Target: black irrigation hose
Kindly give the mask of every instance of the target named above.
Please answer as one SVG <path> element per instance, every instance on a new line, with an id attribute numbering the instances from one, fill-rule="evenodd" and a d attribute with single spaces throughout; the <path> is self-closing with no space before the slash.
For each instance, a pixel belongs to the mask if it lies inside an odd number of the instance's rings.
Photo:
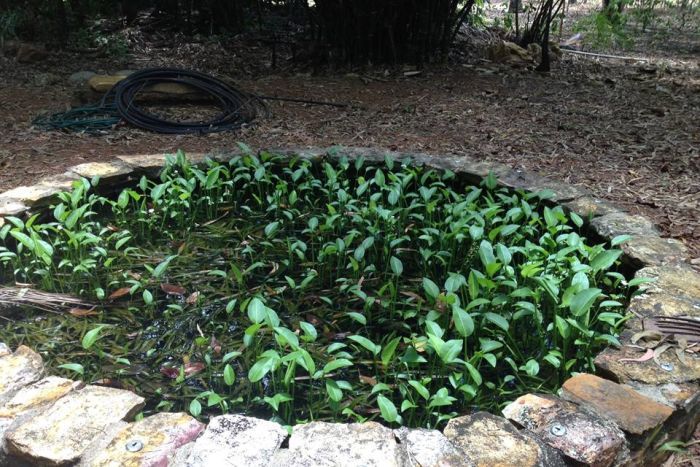
<path id="1" fill-rule="evenodd" d="M 264 100 L 275 100 L 340 107 L 348 107 L 348 104 L 270 96 L 261 96 L 237 90 L 219 79 L 199 72 L 179 69 L 155 68 L 135 72 L 117 83 L 106 93 L 98 105 L 90 106 L 50 115 L 37 117 L 33 123 L 38 127 L 49 130 L 65 130 L 95 133 L 109 128 L 118 122 L 120 118 L 137 127 L 160 133 L 171 134 L 204 134 L 238 129 L 251 122 L 260 114 L 267 116 L 270 112 Z M 176 83 L 189 86 L 211 97 L 221 112 L 211 120 L 203 121 L 186 121 L 182 122 L 167 120 L 144 110 L 135 103 L 138 93 L 157 83 Z"/>
<path id="2" fill-rule="evenodd" d="M 239 129 L 243 125 L 251 122 L 260 113 L 269 114 L 267 107 L 259 97 L 240 91 L 209 75 L 193 71 L 162 68 L 164 69 L 148 69 L 136 72 L 117 83 L 102 99 L 102 104 L 106 106 L 113 100 L 121 117 L 132 125 L 155 132 L 170 134 L 201 134 Z M 134 103 L 137 94 L 151 85 L 164 82 L 182 84 L 196 89 L 213 98 L 221 113 L 209 121 L 191 121 L 179 122 L 166 120 L 144 110 Z"/>

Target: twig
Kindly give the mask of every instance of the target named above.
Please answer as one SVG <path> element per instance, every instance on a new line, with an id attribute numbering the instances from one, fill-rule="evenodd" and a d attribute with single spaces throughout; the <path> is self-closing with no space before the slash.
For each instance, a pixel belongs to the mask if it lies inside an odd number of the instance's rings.
<path id="1" fill-rule="evenodd" d="M 627 60 L 640 61 L 644 61 L 648 62 L 650 59 L 634 57 L 618 56 L 615 55 L 601 54 L 580 51 L 564 48 L 559 49 L 564 52 L 582 55 L 603 58 L 614 59 Z"/>

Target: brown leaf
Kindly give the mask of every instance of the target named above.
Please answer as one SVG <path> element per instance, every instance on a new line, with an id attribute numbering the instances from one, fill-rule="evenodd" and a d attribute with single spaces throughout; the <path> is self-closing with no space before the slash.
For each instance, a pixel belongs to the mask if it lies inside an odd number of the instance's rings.
<path id="1" fill-rule="evenodd" d="M 125 287 L 117 289 L 108 296 L 108 300 L 112 301 L 123 297 L 129 294 L 130 292 L 130 288 L 128 287 Z"/>
<path id="2" fill-rule="evenodd" d="M 186 377 L 197 373 L 201 371 L 205 368 L 205 364 L 201 362 L 190 362 L 184 365 L 184 373 Z"/>
<path id="3" fill-rule="evenodd" d="M 166 283 L 162 283 L 164 284 L 161 284 L 161 288 L 166 294 L 170 295 L 183 296 L 186 292 L 186 291 L 183 287 L 176 285 Z"/>
<path id="4" fill-rule="evenodd" d="M 87 309 L 76 308 L 72 308 L 67 312 L 70 314 L 77 317 L 81 317 L 94 316 L 98 314 L 99 313 L 93 309 L 95 308 Z"/>
<path id="5" fill-rule="evenodd" d="M 374 386 L 378 383 L 377 382 L 376 378 L 368 376 L 360 375 L 359 376 L 359 380 L 364 383 L 369 385 Z"/>
<path id="6" fill-rule="evenodd" d="M 164 375 L 172 379 L 176 379 L 179 375 L 179 368 L 173 367 L 168 367 L 164 366 L 160 368 L 160 372 Z"/>
<path id="7" fill-rule="evenodd" d="M 222 349 L 220 342 L 214 337 L 216 336 L 212 336 L 211 339 L 210 343 L 210 347 L 217 356 L 221 353 Z"/>
<path id="8" fill-rule="evenodd" d="M 99 379 L 92 382 L 93 385 L 109 387 L 120 389 L 124 389 L 124 385 L 121 381 L 109 378 L 102 378 L 104 379 Z"/>
<path id="9" fill-rule="evenodd" d="M 185 300 L 187 304 L 191 305 L 196 304 L 200 295 L 200 293 L 199 291 L 195 291 L 186 298 L 188 299 Z"/>
<path id="10" fill-rule="evenodd" d="M 620 362 L 644 362 L 650 360 L 655 357 L 654 356 L 654 350 L 652 349 L 647 349 L 647 350 L 643 356 L 635 359 L 631 358 L 624 358 L 617 360 Z"/>

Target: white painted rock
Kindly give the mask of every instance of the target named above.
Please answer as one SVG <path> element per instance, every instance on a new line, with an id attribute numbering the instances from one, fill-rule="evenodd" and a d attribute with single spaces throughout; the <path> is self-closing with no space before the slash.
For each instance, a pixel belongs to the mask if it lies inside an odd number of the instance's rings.
<path id="1" fill-rule="evenodd" d="M 287 436 L 287 431 L 279 424 L 265 420 L 239 415 L 224 415 L 212 418 L 204 433 L 192 446 L 188 446 L 190 452 L 184 464 L 176 463 L 174 465 L 184 465 L 190 467 L 206 467 L 210 466 L 223 467 L 266 467 Z"/>
<path id="2" fill-rule="evenodd" d="M 91 443 L 106 432 L 110 426 L 123 420 L 132 418 L 143 406 L 144 399 L 128 391 L 98 386 L 88 386 L 81 390 L 72 392 L 60 399 L 42 414 L 10 428 L 5 434 L 7 454 L 35 465 L 63 465 L 77 462 Z"/>

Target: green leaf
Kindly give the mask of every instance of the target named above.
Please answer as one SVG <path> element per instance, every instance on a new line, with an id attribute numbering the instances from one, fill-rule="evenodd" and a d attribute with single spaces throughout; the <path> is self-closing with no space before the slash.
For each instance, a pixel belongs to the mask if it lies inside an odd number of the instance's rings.
<path id="1" fill-rule="evenodd" d="M 626 242 L 633 238 L 632 237 L 631 235 L 618 235 L 611 240 L 611 246 L 616 246 Z"/>
<path id="2" fill-rule="evenodd" d="M 367 325 L 367 321 L 366 317 L 362 314 L 357 312 L 348 312 L 347 315 L 353 319 L 355 321 L 363 325 Z"/>
<path id="3" fill-rule="evenodd" d="M 398 417 L 398 413 L 396 407 L 393 402 L 384 396 L 380 394 L 377 397 L 377 401 L 379 406 L 381 415 L 384 420 L 390 423 L 396 422 Z"/>
<path id="4" fill-rule="evenodd" d="M 347 337 L 348 339 L 353 341 L 357 343 L 375 355 L 377 355 L 381 349 L 381 346 L 376 345 L 370 340 L 365 337 L 357 335 L 352 335 Z"/>
<path id="5" fill-rule="evenodd" d="M 168 256 L 164 261 L 157 265 L 155 269 L 153 271 L 153 276 L 156 278 L 160 278 L 164 273 L 173 259 L 177 257 L 177 255 L 171 255 L 173 256 Z"/>
<path id="6" fill-rule="evenodd" d="M 490 242 L 486 240 L 482 240 L 479 247 L 479 256 L 484 267 L 488 267 L 490 265 L 496 262 L 496 260 L 494 256 L 493 247 Z"/>
<path id="7" fill-rule="evenodd" d="M 507 320 L 502 316 L 491 312 L 488 312 L 483 315 L 485 319 L 486 319 L 500 328 L 504 331 L 508 333 L 509 325 Z"/>
<path id="8" fill-rule="evenodd" d="M 432 298 L 434 300 L 439 296 L 440 291 L 437 285 L 430 279 L 424 276 L 422 283 L 425 291 L 428 297 Z"/>
<path id="9" fill-rule="evenodd" d="M 403 265 L 402 261 L 398 258 L 394 256 L 393 255 L 390 259 L 390 266 L 392 271 L 394 275 L 399 276 L 402 274 L 403 270 Z"/>
<path id="10" fill-rule="evenodd" d="M 346 367 L 350 367 L 354 365 L 350 360 L 343 358 L 338 358 L 327 363 L 323 368 L 323 373 L 327 375 L 338 369 Z"/>
<path id="11" fill-rule="evenodd" d="M 620 256 L 621 256 L 622 252 L 621 250 L 605 250 L 598 254 L 591 260 L 590 265 L 594 273 L 602 270 L 606 270 L 611 267 Z"/>
<path id="12" fill-rule="evenodd" d="M 193 399 L 190 403 L 189 407 L 189 411 L 192 416 L 196 417 L 200 415 L 201 413 L 202 408 L 201 404 L 197 399 Z"/>
<path id="13" fill-rule="evenodd" d="M 69 363 L 65 364 L 62 364 L 57 366 L 57 368 L 66 369 L 72 371 L 81 375 L 81 377 L 84 373 L 84 368 L 82 365 L 75 363 Z"/>
<path id="14" fill-rule="evenodd" d="M 602 291 L 597 288 L 588 288 L 576 294 L 571 300 L 569 308 L 574 316 L 581 316 L 588 312 L 591 307 L 598 297 L 602 296 Z"/>
<path id="15" fill-rule="evenodd" d="M 455 325 L 455 328 L 462 337 L 469 337 L 473 333 L 474 329 L 474 323 L 471 317 L 468 312 L 457 306 L 452 306 L 452 318 Z"/>
<path id="16" fill-rule="evenodd" d="M 233 385 L 235 381 L 235 373 L 231 365 L 230 364 L 226 364 L 224 368 L 223 375 L 225 384 L 229 386 Z"/>
<path id="17" fill-rule="evenodd" d="M 420 396 L 424 398 L 425 400 L 429 400 L 430 394 L 427 388 L 421 383 L 415 380 L 409 380 L 408 384 L 412 386 Z"/>
<path id="18" fill-rule="evenodd" d="M 537 375 L 538 374 L 540 369 L 539 365 L 537 361 L 533 359 L 530 359 L 524 366 L 523 368 L 528 375 L 533 377 Z"/>
<path id="19" fill-rule="evenodd" d="M 381 353 L 381 357 L 382 363 L 385 367 L 388 366 L 395 353 L 397 347 L 402 337 L 396 337 L 389 342 L 389 343 L 385 345 Z"/>
<path id="20" fill-rule="evenodd" d="M 253 297 L 248 304 L 247 311 L 249 319 L 254 323 L 258 324 L 263 322 L 267 315 L 266 311 L 266 307 L 260 299 L 256 297 Z"/>
<path id="21" fill-rule="evenodd" d="M 342 390 L 339 387 L 337 383 L 333 380 L 328 379 L 325 384 L 327 393 L 330 399 L 335 402 L 339 402 L 342 400 L 343 394 Z"/>
<path id="22" fill-rule="evenodd" d="M 249 381 L 254 382 L 258 382 L 269 372 L 276 366 L 276 360 L 269 358 L 262 358 L 255 363 L 250 369 L 248 375 Z"/>
<path id="23" fill-rule="evenodd" d="M 91 348 L 100 337 L 101 330 L 107 325 L 100 325 L 85 333 L 82 339 L 81 343 L 83 348 L 87 350 Z"/>

